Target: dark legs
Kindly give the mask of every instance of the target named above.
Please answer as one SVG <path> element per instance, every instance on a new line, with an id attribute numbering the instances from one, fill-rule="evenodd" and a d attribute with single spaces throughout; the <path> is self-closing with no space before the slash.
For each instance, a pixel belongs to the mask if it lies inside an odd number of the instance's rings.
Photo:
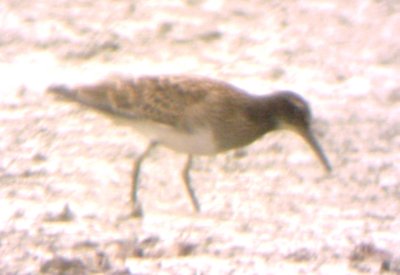
<path id="1" fill-rule="evenodd" d="M 184 168 L 182 172 L 182 176 L 185 186 L 186 190 L 190 196 L 191 202 L 196 212 L 199 212 L 200 210 L 200 206 L 198 201 L 196 197 L 193 189 L 191 185 L 190 174 L 189 174 L 192 164 L 192 156 L 190 155 L 188 155 L 187 161 Z"/>
<path id="2" fill-rule="evenodd" d="M 131 197 L 133 209 L 132 210 L 132 216 L 137 217 L 142 216 L 142 211 L 141 206 L 137 198 L 137 191 L 139 183 L 139 177 L 141 165 L 144 159 L 148 156 L 151 151 L 157 144 L 158 143 L 153 142 L 148 145 L 148 146 L 144 152 L 135 160 L 133 162 L 132 176 Z"/>
<path id="3" fill-rule="evenodd" d="M 138 189 L 139 183 L 139 177 L 141 165 L 144 159 L 149 155 L 151 151 L 157 144 L 153 142 L 149 144 L 145 151 L 133 162 L 132 177 L 131 195 L 132 205 L 133 206 L 131 216 L 136 217 L 141 217 L 143 214 L 141 206 L 137 196 Z M 186 190 L 190 196 L 191 202 L 196 212 L 200 212 L 200 207 L 199 203 L 191 186 L 190 174 L 189 174 L 192 164 L 192 157 L 190 154 L 187 159 L 186 163 L 182 172 L 182 176 L 185 186 Z"/>

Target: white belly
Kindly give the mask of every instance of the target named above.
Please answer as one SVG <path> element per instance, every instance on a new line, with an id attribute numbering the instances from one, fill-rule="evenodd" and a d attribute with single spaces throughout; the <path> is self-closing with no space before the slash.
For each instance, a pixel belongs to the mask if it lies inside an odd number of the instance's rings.
<path id="1" fill-rule="evenodd" d="M 218 152 L 211 129 L 206 128 L 202 128 L 192 133 L 181 132 L 176 130 L 176 129 L 167 125 L 146 120 L 147 121 L 137 121 L 130 124 L 134 126 L 133 127 L 150 139 L 159 143 L 173 150 L 190 154 L 201 154 L 203 155 L 214 154 Z"/>

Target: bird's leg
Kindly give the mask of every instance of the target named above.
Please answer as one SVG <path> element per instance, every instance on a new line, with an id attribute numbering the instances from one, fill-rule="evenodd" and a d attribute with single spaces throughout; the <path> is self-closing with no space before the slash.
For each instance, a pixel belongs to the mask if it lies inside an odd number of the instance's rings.
<path id="1" fill-rule="evenodd" d="M 158 143 L 152 142 L 151 142 L 142 154 L 133 161 L 132 177 L 131 194 L 131 198 L 133 209 L 132 208 L 132 213 L 131 215 L 135 217 L 140 217 L 143 215 L 142 211 L 141 206 L 137 198 L 137 194 L 139 182 L 139 177 L 141 165 L 144 159 L 148 156 L 151 151 L 157 144 Z"/>
<path id="2" fill-rule="evenodd" d="M 197 213 L 198 212 L 200 211 L 200 206 L 198 201 L 196 197 L 193 189 L 191 185 L 190 172 L 190 171 L 192 164 L 192 155 L 188 155 L 188 157 L 186 163 L 182 172 L 182 177 L 187 191 L 190 197 L 192 205 L 194 205 L 193 206 Z"/>

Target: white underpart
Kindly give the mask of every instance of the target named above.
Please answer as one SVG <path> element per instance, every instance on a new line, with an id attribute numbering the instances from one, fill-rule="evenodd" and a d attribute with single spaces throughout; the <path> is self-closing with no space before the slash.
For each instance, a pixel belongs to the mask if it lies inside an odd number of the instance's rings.
<path id="1" fill-rule="evenodd" d="M 210 128 L 200 128 L 192 133 L 180 131 L 173 127 L 163 124 L 147 120 L 132 122 L 131 125 L 141 133 L 153 141 L 155 141 L 173 150 L 190 154 L 199 154 L 203 155 L 214 154 L 218 152 L 214 137 Z"/>

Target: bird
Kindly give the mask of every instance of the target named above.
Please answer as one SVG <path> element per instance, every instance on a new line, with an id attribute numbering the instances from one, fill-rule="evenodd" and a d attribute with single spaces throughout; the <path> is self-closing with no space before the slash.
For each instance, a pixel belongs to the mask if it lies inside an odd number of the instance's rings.
<path id="1" fill-rule="evenodd" d="M 141 76 L 111 75 L 94 83 L 71 86 L 64 84 L 51 84 L 46 91 L 67 100 L 75 101 L 99 111 L 107 115 L 124 121 L 149 139 L 148 146 L 133 162 L 131 189 L 132 216 L 143 216 L 143 211 L 137 195 L 140 177 L 140 170 L 143 161 L 157 145 L 162 145 L 176 151 L 187 154 L 187 159 L 182 171 L 182 179 L 192 205 L 195 211 L 200 211 L 200 204 L 191 185 L 190 171 L 193 161 L 193 157 L 197 155 L 212 155 L 243 147 L 252 143 L 269 132 L 280 130 L 290 130 L 303 138 L 310 147 L 328 173 L 333 169 L 322 148 L 315 137 L 311 128 L 312 118 L 310 106 L 302 96 L 292 91 L 285 90 L 277 91 L 263 95 L 255 95 L 224 81 L 203 76 L 183 75 L 145 75 Z"/>

